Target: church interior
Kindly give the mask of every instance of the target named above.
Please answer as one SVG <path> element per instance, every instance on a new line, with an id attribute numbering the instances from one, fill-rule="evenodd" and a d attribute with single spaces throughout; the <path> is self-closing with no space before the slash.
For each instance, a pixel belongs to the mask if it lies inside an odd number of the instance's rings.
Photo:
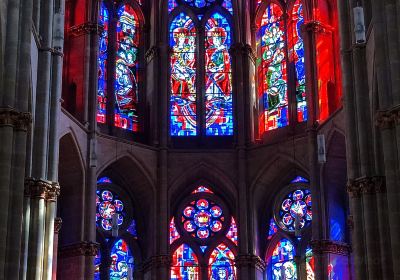
<path id="1" fill-rule="evenodd" d="M 30 0 L 1 0 L 0 6 L 0 206 L 0 279 L 15 280 L 316 280 L 400 280 L 400 0 Z"/>

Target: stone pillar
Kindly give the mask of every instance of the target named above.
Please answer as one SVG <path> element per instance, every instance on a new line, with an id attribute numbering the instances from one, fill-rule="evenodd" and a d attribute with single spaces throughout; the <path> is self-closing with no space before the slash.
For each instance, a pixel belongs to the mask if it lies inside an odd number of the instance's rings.
<path id="1" fill-rule="evenodd" d="M 62 224 L 62 220 L 60 217 L 56 217 L 54 221 L 54 233 L 53 252 L 52 272 L 52 280 L 56 280 L 57 276 L 57 267 L 58 251 L 58 247 L 59 233 L 61 229 Z"/>

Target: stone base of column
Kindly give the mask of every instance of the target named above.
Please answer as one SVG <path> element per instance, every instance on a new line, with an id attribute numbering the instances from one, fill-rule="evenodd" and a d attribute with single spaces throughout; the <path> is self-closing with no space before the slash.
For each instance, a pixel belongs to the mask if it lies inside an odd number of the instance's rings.
<path id="1" fill-rule="evenodd" d="M 249 279 L 247 280 L 255 279 L 253 280 L 259 279 L 263 279 L 263 276 L 266 266 L 265 262 L 258 256 L 250 254 L 246 254 L 242 255 L 238 255 L 235 259 L 235 265 L 237 269 L 237 274 L 239 279 Z"/>
<path id="2" fill-rule="evenodd" d="M 91 265 L 92 275 L 87 275 L 87 264 L 92 264 L 99 248 L 99 244 L 95 242 L 85 241 L 80 242 L 69 245 L 61 247 L 58 253 L 57 278 L 58 280 L 69 279 L 93 279 L 94 265 Z"/>
<path id="3" fill-rule="evenodd" d="M 170 266 L 172 261 L 170 256 L 168 255 L 156 255 L 158 256 L 153 256 L 146 260 L 142 265 L 137 271 L 135 276 L 139 279 L 169 279 L 169 274 Z"/>

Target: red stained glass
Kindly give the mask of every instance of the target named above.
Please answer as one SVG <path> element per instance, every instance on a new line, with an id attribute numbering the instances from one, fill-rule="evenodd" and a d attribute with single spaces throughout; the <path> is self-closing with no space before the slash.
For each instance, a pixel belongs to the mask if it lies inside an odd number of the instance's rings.
<path id="1" fill-rule="evenodd" d="M 229 247 L 222 243 L 215 248 L 212 253 L 209 259 L 209 267 L 208 271 L 209 275 L 209 279 L 223 279 L 236 280 L 236 269 L 234 265 L 234 261 L 235 257 L 233 253 L 229 248 Z"/>
<path id="2" fill-rule="evenodd" d="M 233 217 L 232 217 L 231 221 L 231 225 L 227 234 L 226 233 L 226 237 L 232 241 L 236 245 L 238 245 L 238 231 L 236 223 Z"/>
<path id="3" fill-rule="evenodd" d="M 174 218 L 172 218 L 170 224 L 170 235 L 169 240 L 170 238 L 170 244 L 171 244 L 176 240 L 180 238 L 180 236 L 177 230 L 175 225 Z"/>
<path id="4" fill-rule="evenodd" d="M 172 264 L 170 274 L 170 280 L 199 280 L 199 272 L 198 261 L 197 257 L 191 248 L 187 244 L 183 244 L 172 254 Z"/>
<path id="5" fill-rule="evenodd" d="M 97 104 L 97 113 L 96 118 L 98 123 L 106 123 L 106 114 L 107 92 L 107 62 L 108 54 L 107 56 L 108 46 L 108 38 L 109 18 L 108 11 L 103 2 L 101 2 L 100 9 L 99 20 L 99 24 L 103 27 L 103 31 L 99 38 L 99 44 L 98 67 L 98 81 Z"/>

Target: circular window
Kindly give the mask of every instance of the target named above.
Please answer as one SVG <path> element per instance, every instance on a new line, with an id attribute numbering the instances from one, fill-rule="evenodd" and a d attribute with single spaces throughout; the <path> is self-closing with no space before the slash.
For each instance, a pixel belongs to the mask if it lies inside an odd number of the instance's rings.
<path id="1" fill-rule="evenodd" d="M 97 190 L 96 203 L 96 223 L 98 227 L 108 231 L 112 230 L 112 219 L 114 215 L 117 215 L 117 223 L 120 227 L 123 223 L 125 214 L 124 209 L 124 203 L 120 200 L 117 197 L 114 193 L 109 190 L 105 189 L 106 190 Z"/>
<path id="2" fill-rule="evenodd" d="M 194 7 L 201 8 L 208 6 L 215 2 L 215 0 L 184 0 L 185 2 Z"/>
<path id="3" fill-rule="evenodd" d="M 221 231 L 223 227 L 223 223 L 225 219 L 222 208 L 214 202 L 207 198 L 199 198 L 188 203 L 183 209 L 181 216 L 182 223 L 183 225 L 183 229 L 193 237 L 196 237 L 202 239 L 206 239 L 211 236 Z"/>
<path id="4" fill-rule="evenodd" d="M 311 223 L 312 219 L 312 206 L 311 193 L 309 189 L 302 189 L 298 188 L 286 195 L 281 202 L 279 206 L 278 214 L 276 217 L 278 221 L 279 226 L 284 230 L 291 231 L 295 231 L 296 226 L 301 229 L 307 226 Z"/>

